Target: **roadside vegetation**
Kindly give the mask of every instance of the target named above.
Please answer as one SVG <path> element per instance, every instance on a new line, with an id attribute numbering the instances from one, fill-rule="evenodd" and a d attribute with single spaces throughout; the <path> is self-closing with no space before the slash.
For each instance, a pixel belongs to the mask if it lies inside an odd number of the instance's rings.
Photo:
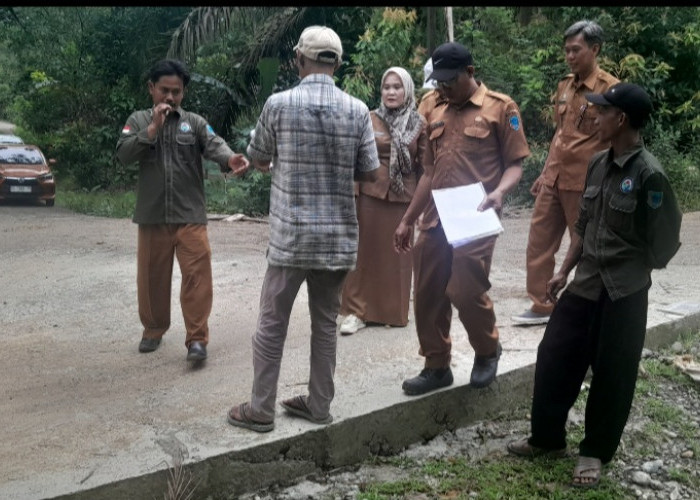
<path id="1" fill-rule="evenodd" d="M 124 123 L 132 111 L 151 106 L 144 74 L 155 60 L 168 56 L 185 59 L 193 75 L 183 106 L 203 115 L 236 152 L 244 152 L 250 132 L 268 95 L 296 84 L 297 76 L 290 59 L 301 29 L 310 24 L 327 24 L 339 32 L 345 48 L 344 64 L 335 76 L 338 85 L 373 108 L 379 103 L 378 83 L 385 68 L 398 64 L 411 71 L 420 93 L 424 64 L 433 48 L 447 39 L 443 7 L 57 7 L 0 7 L 0 63 L 4 69 L 0 88 L 0 118 L 16 124 L 18 134 L 56 160 L 57 204 L 82 212 L 112 217 L 132 215 L 137 167 L 119 165 L 113 151 Z M 475 58 L 476 76 L 490 88 L 511 95 L 519 105 L 532 154 L 525 162 L 523 180 L 506 202 L 519 207 L 533 203 L 528 189 L 541 170 L 554 131 L 550 98 L 559 79 L 568 72 L 562 49 L 562 33 L 571 23 L 584 18 L 598 21 L 607 36 L 598 62 L 618 78 L 643 85 L 654 100 L 655 114 L 644 134 L 646 144 L 666 169 L 684 211 L 700 210 L 700 91 L 696 88 L 700 75 L 700 9 L 693 7 L 482 7 L 453 7 L 454 38 L 470 48 Z M 226 179 L 215 173 L 206 179 L 210 212 L 266 214 L 269 201 L 269 175 L 248 174 L 244 179 Z"/>
<path id="2" fill-rule="evenodd" d="M 670 466 L 665 480 L 679 482 L 692 496 L 676 496 L 676 498 L 697 498 L 700 493 L 700 477 L 696 473 L 700 456 L 700 437 L 696 415 L 700 402 L 700 386 L 673 364 L 672 360 L 683 353 L 694 358 L 697 364 L 700 348 L 700 332 L 686 332 L 680 336 L 680 349 L 673 351 L 670 347 L 643 359 L 630 418 L 623 437 L 623 442 L 614 460 L 604 469 L 598 489 L 585 490 L 569 487 L 579 441 L 583 438 L 583 416 L 587 391 L 583 390 L 574 407 L 577 417 L 569 421 L 567 438 L 570 457 L 558 460 L 543 458 L 528 460 L 507 455 L 504 446 L 498 451 L 474 458 L 458 456 L 436 459 L 414 459 L 404 456 L 376 457 L 366 462 L 368 466 L 390 465 L 401 471 L 400 479 L 360 484 L 357 500 L 428 499 L 529 499 L 556 500 L 577 499 L 590 500 L 633 499 L 639 497 L 630 485 L 623 467 L 635 461 L 644 462 L 662 459 L 667 465 L 677 460 L 677 465 Z M 529 433 L 528 408 L 523 408 L 490 424 L 501 430 L 504 443 L 511 438 L 505 432 L 514 430 L 518 437 Z M 688 455 L 686 459 L 667 455 L 665 450 L 673 448 L 666 443 L 670 436 L 681 444 L 680 448 Z M 659 496 L 646 496 L 641 498 L 663 498 L 663 492 Z"/>

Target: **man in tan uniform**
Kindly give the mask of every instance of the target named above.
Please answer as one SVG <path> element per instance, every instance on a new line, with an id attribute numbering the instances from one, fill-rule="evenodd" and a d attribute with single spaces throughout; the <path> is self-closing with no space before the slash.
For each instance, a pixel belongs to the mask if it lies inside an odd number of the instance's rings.
<path id="1" fill-rule="evenodd" d="M 567 62 L 572 72 L 560 80 L 554 99 L 554 109 L 557 128 L 542 173 L 531 186 L 531 192 L 536 198 L 531 223 L 526 254 L 526 288 L 533 305 L 522 313 L 511 318 L 515 325 L 546 324 L 554 305 L 546 299 L 546 285 L 553 275 L 555 264 L 555 255 L 559 249 L 563 235 L 567 227 L 571 236 L 576 221 L 588 163 L 593 154 L 610 146 L 609 142 L 598 139 L 594 122 L 598 114 L 596 108 L 588 103 L 584 96 L 589 93 L 602 93 L 619 80 L 598 67 L 597 60 L 603 41 L 603 29 L 595 22 L 584 20 L 572 24 L 564 33 L 564 48 Z"/>
<path id="2" fill-rule="evenodd" d="M 417 395 L 452 384 L 450 328 L 453 304 L 466 330 L 475 355 L 470 381 L 473 387 L 487 387 L 495 378 L 501 350 L 493 305 L 487 293 L 490 287 L 489 275 L 496 236 L 487 237 L 453 249 L 447 240 L 430 190 L 460 186 L 481 182 L 487 194 L 478 209 L 483 210 L 493 207 L 500 214 L 504 196 L 518 184 L 522 174 L 522 162 L 530 153 L 524 133 L 517 104 L 507 95 L 491 91 L 481 82 L 474 78 L 474 68 L 471 53 L 459 43 L 445 43 L 435 50 L 432 57 L 434 71 L 430 78 L 436 80 L 448 103 L 433 109 L 428 127 L 429 141 L 423 160 L 424 171 L 410 205 L 394 234 L 394 245 L 397 252 L 408 251 L 411 246 L 410 229 L 422 212 L 424 216 L 418 225 L 420 234 L 413 250 L 415 279 L 414 284 L 414 311 L 421 355 L 425 357 L 424 368 L 418 376 L 404 381 L 402 390 L 409 395 Z"/>

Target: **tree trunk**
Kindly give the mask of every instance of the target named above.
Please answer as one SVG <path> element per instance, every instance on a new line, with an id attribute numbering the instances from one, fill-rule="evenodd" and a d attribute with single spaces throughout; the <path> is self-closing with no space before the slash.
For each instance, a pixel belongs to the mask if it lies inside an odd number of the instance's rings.
<path id="1" fill-rule="evenodd" d="M 524 6 L 518 8 L 518 20 L 521 26 L 527 26 L 538 9 L 537 7 Z"/>
<path id="2" fill-rule="evenodd" d="M 436 46 L 435 42 L 436 34 L 435 16 L 434 7 L 426 7 L 427 14 L 426 19 L 426 43 L 428 55 L 432 54 L 432 53 Z"/>
<path id="3" fill-rule="evenodd" d="M 454 42 L 454 33 L 453 12 L 452 7 L 445 7 L 445 18 L 448 37 L 448 42 Z"/>

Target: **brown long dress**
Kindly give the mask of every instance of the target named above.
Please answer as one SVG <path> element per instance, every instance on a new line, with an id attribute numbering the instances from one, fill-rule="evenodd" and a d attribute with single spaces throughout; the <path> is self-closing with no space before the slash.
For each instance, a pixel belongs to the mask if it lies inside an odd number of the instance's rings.
<path id="1" fill-rule="evenodd" d="M 413 166 L 411 174 L 402 178 L 407 192 L 399 195 L 390 189 L 389 167 L 390 149 L 390 134 L 388 126 L 372 111 L 372 120 L 380 163 L 378 179 L 371 183 L 358 183 L 356 187 L 359 230 L 359 242 L 356 269 L 349 273 L 344 284 L 340 311 L 341 315 L 354 314 L 365 322 L 404 327 L 408 322 L 409 305 L 412 275 L 412 253 L 397 254 L 393 247 L 393 234 L 408 207 L 416 188 L 418 176 L 422 170 L 421 161 L 427 141 L 425 128 L 409 146 Z"/>

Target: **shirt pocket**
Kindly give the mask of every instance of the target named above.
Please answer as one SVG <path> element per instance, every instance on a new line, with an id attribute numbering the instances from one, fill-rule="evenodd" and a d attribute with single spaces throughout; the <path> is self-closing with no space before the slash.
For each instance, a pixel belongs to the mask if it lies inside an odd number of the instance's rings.
<path id="1" fill-rule="evenodd" d="M 197 155 L 196 140 L 195 136 L 192 134 L 176 134 L 176 140 L 178 156 L 183 162 L 189 163 L 195 160 Z"/>
<path id="2" fill-rule="evenodd" d="M 472 140 L 479 141 L 487 138 L 490 134 L 490 129 L 485 127 L 471 126 L 467 126 L 464 130 L 464 134 L 468 140 Z"/>
<path id="3" fill-rule="evenodd" d="M 579 132 L 588 135 L 592 135 L 596 130 L 595 119 L 596 121 L 597 113 L 594 106 L 585 105 L 577 110 L 576 115 L 575 124 Z"/>
<path id="4" fill-rule="evenodd" d="M 491 131 L 488 127 L 478 126 L 466 126 L 463 131 L 463 136 L 464 140 L 459 144 L 458 148 L 471 157 L 477 160 L 482 159 L 488 159 L 497 157 L 497 152 L 494 148 L 495 143 L 491 139 Z"/>
<path id="5" fill-rule="evenodd" d="M 434 158 L 437 158 L 439 150 L 440 145 L 442 141 L 442 137 L 445 129 L 444 123 L 439 126 L 435 128 L 430 131 L 429 140 L 429 144 L 433 151 Z"/>
<path id="6" fill-rule="evenodd" d="M 598 196 L 601 190 L 601 187 L 597 185 L 593 185 L 591 186 L 587 186 L 584 192 L 581 197 L 580 206 L 582 213 L 583 218 L 587 220 L 592 216 L 593 212 L 593 205 L 594 201 Z"/>
<path id="7" fill-rule="evenodd" d="M 621 195 L 616 193 L 612 195 L 608 203 L 607 223 L 610 228 L 619 231 L 627 231 L 632 228 L 633 220 L 637 204 L 636 196 L 630 195 Z"/>
<path id="8" fill-rule="evenodd" d="M 557 116 L 557 126 L 560 130 L 563 126 L 566 118 L 567 105 L 565 101 L 559 103 L 556 108 Z"/>

